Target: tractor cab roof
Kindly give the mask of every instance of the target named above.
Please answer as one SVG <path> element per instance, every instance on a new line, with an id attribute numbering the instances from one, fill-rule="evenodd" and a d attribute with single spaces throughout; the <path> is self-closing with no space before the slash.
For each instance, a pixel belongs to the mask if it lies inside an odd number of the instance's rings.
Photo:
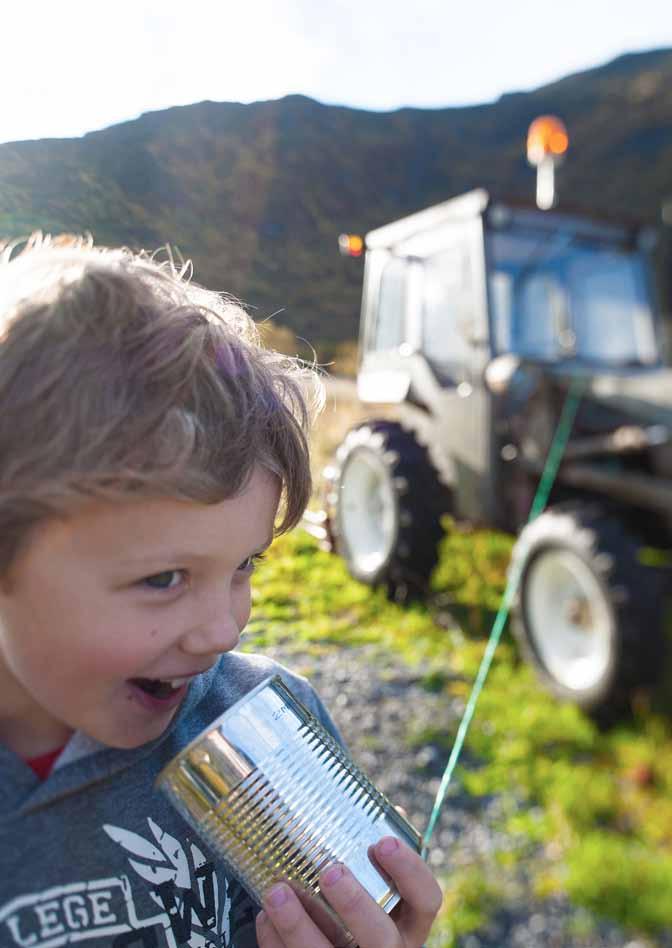
<path id="1" fill-rule="evenodd" d="M 554 231 L 570 231 L 580 237 L 588 239 L 634 243 L 646 223 L 640 220 L 627 219 L 563 205 L 560 209 L 541 211 L 534 205 L 513 199 L 497 200 L 486 189 L 476 189 L 369 231 L 366 235 L 366 250 L 384 249 L 401 256 L 422 256 L 433 251 L 441 232 L 481 216 L 489 229 L 502 230 L 513 226 Z"/>

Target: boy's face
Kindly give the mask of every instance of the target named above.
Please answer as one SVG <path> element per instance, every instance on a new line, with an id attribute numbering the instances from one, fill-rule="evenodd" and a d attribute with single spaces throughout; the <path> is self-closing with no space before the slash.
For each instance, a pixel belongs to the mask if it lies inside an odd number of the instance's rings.
<path id="1" fill-rule="evenodd" d="M 279 480 L 258 467 L 245 491 L 237 497 L 212 505 L 160 499 L 123 503 L 94 502 L 66 520 L 50 521 L 39 527 L 11 569 L 9 580 L 0 590 L 0 740 L 25 757 L 42 753 L 58 746 L 75 728 L 110 746 L 132 748 L 160 736 L 176 712 L 192 678 L 212 666 L 220 653 L 233 649 L 250 614 L 250 579 L 255 557 L 270 543 L 280 495 Z"/>

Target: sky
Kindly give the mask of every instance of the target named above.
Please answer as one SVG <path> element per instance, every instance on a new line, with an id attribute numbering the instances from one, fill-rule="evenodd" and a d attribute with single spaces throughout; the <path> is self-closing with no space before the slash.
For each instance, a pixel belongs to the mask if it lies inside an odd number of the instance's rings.
<path id="1" fill-rule="evenodd" d="M 506 92 L 530 90 L 574 72 L 600 65 L 623 53 L 672 46 L 672 5 L 669 0 L 464 0 L 187 0 L 115 0 L 105 4 L 87 0 L 35 0 L 31 3 L 7 3 L 1 17 L 3 94 L 0 100 L 0 142 L 49 137 L 74 137 L 151 111 L 205 100 L 251 102 L 300 93 L 326 103 L 385 112 L 405 106 L 431 108 L 491 102 Z"/>

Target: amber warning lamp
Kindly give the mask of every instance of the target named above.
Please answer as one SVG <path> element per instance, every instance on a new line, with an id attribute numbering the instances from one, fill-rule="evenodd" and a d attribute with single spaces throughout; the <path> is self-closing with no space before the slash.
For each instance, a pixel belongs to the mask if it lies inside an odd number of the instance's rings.
<path id="1" fill-rule="evenodd" d="M 364 242 L 361 236 L 353 234 L 341 234 L 338 239 L 339 251 L 343 256 L 358 257 L 362 256 L 364 249 Z"/>
<path id="2" fill-rule="evenodd" d="M 562 121 L 554 116 L 540 116 L 532 122 L 528 130 L 527 143 L 527 157 L 530 164 L 537 167 L 537 186 L 536 199 L 538 207 L 543 210 L 548 210 L 556 204 L 557 197 L 555 187 L 555 165 L 560 163 L 568 148 L 568 137 L 566 129 Z"/>

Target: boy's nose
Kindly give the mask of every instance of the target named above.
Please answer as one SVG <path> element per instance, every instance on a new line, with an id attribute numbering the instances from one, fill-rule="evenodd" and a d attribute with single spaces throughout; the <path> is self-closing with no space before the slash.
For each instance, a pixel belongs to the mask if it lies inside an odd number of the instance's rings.
<path id="1" fill-rule="evenodd" d="M 182 636 L 180 643 L 181 650 L 187 654 L 198 656 L 217 654 L 231 650 L 237 645 L 240 637 L 240 631 L 233 615 L 228 610 L 210 620 L 195 626 Z"/>

